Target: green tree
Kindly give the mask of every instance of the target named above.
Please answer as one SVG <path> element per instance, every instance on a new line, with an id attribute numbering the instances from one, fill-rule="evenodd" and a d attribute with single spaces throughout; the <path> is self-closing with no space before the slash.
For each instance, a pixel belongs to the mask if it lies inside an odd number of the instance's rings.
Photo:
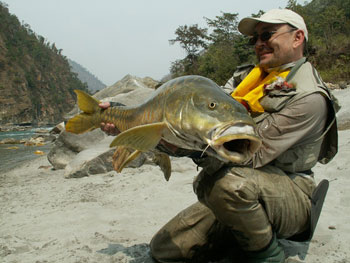
<path id="1" fill-rule="evenodd" d="M 202 49 L 207 47 L 207 40 L 208 38 L 207 33 L 207 29 L 202 28 L 198 27 L 198 24 L 190 26 L 185 25 L 178 28 L 175 30 L 176 38 L 168 41 L 171 44 L 179 43 L 182 48 L 186 51 L 187 55 L 185 59 L 176 61 L 176 63 L 173 63 L 170 70 L 175 76 L 179 75 L 188 74 L 195 74 L 199 53 Z M 179 63 L 183 63 L 183 72 L 180 71 Z"/>
<path id="2" fill-rule="evenodd" d="M 212 31 L 210 35 L 205 37 L 205 45 L 195 45 L 196 49 L 191 49 L 195 52 L 189 52 L 189 49 L 184 45 L 182 46 L 186 51 L 188 55 L 183 59 L 178 60 L 172 63 L 171 70 L 173 77 L 191 74 L 196 74 L 208 77 L 222 85 L 231 77 L 236 67 L 240 64 L 248 62 L 252 57 L 253 52 L 251 48 L 247 47 L 248 39 L 240 34 L 238 31 L 238 14 L 226 13 L 222 12 L 221 16 L 217 16 L 213 19 L 205 18 L 208 25 Z M 180 27 L 178 33 L 187 32 L 188 27 Z M 203 35 L 198 35 L 194 38 L 191 34 L 191 40 L 202 37 L 204 39 Z M 180 43 L 198 43 L 195 41 L 183 41 Z M 206 33 L 207 33 L 208 29 L 201 29 Z M 183 40 L 184 36 L 177 40 Z M 185 34 L 178 34 L 178 36 L 182 36 Z M 191 31 L 198 33 L 198 31 Z"/>
<path id="3" fill-rule="evenodd" d="M 238 29 L 238 13 L 225 13 L 223 11 L 221 16 L 216 16 L 216 18 L 214 19 L 210 19 L 205 17 L 205 19 L 209 27 L 213 28 L 213 32 L 210 35 L 210 39 L 214 44 L 217 43 L 221 43 L 223 42 L 232 44 L 237 38 L 239 34 Z"/>
<path id="4" fill-rule="evenodd" d="M 206 48 L 207 46 L 207 41 L 206 41 L 208 38 L 207 33 L 207 29 L 201 28 L 198 27 L 198 24 L 194 24 L 196 25 L 188 26 L 186 25 L 178 27 L 175 32 L 176 38 L 168 41 L 172 45 L 178 42 L 183 49 L 185 49 L 186 52 L 188 56 L 193 56 L 198 55 L 198 53 L 202 48 Z"/>
<path id="5" fill-rule="evenodd" d="M 350 70 L 348 66 L 350 59 L 350 0 L 314 0 L 308 3 L 303 6 L 298 4 L 293 0 L 289 0 L 287 7 L 303 16 L 308 28 L 309 34 L 309 40 L 307 46 L 307 54 L 309 59 L 317 68 L 320 72 L 324 80 L 330 82 L 347 81 L 350 77 Z"/>

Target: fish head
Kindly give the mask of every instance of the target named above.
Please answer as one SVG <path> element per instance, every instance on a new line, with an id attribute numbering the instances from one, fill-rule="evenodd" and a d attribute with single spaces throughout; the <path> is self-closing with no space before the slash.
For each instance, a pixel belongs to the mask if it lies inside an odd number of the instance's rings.
<path id="1" fill-rule="evenodd" d="M 214 82 L 204 77 L 193 77 L 192 81 L 188 80 L 184 89 L 177 88 L 177 94 L 172 95 L 172 101 L 167 103 L 168 111 L 172 109 L 167 119 L 171 124 L 172 128 L 185 143 L 197 150 L 201 150 L 225 162 L 242 163 L 250 159 L 254 153 L 258 150 L 261 144 L 261 140 L 257 135 L 255 129 L 256 125 L 246 108 L 227 94 Z"/>

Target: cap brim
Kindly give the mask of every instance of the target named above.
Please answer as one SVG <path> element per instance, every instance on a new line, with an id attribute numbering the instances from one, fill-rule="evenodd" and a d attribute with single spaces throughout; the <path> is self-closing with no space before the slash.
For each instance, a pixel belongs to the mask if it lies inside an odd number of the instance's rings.
<path id="1" fill-rule="evenodd" d="M 285 22 L 278 20 L 267 20 L 256 18 L 249 17 L 242 19 L 238 25 L 238 29 L 241 33 L 245 35 L 250 36 L 254 35 L 255 29 L 257 24 L 261 22 L 273 24 L 278 24 L 285 23 Z"/>
<path id="2" fill-rule="evenodd" d="M 243 35 L 252 36 L 254 33 L 256 25 L 261 21 L 258 19 L 252 18 L 248 17 L 250 18 L 245 18 L 240 21 L 238 25 L 238 29 Z"/>

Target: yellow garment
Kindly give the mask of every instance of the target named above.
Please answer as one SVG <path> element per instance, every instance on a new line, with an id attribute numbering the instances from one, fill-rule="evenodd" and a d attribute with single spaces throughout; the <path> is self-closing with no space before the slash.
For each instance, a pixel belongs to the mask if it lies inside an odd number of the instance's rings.
<path id="1" fill-rule="evenodd" d="M 284 80 L 290 71 L 291 70 L 287 70 L 282 72 L 273 71 L 266 76 L 264 71 L 258 66 L 252 69 L 252 70 L 243 80 L 237 87 L 231 95 L 235 99 L 242 104 L 247 103 L 249 107 L 252 112 L 264 112 L 264 108 L 260 105 L 259 101 L 264 95 L 264 86 L 273 82 L 278 79 L 276 78 L 281 76 Z"/>

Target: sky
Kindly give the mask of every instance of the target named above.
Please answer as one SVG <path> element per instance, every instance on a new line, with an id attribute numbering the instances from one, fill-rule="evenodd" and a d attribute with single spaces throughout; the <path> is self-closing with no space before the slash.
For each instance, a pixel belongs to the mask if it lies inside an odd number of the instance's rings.
<path id="1" fill-rule="evenodd" d="M 55 43 L 56 47 L 63 50 L 62 54 L 80 64 L 108 86 L 113 84 L 128 74 L 140 77 L 148 76 L 158 80 L 168 74 L 172 62 L 178 59 L 182 59 L 187 55 L 178 44 L 170 45 L 168 40 L 176 38 L 175 31 L 179 26 L 197 24 L 201 27 L 209 28 L 204 18 L 214 19 L 222 14 L 221 12 L 238 13 L 240 19 L 262 10 L 266 11 L 273 8 L 284 8 L 289 0 L 162 0 L 0 0 L 8 5 L 10 13 L 16 15 L 20 22 L 29 24 L 32 30 L 37 34 L 42 36 L 51 43 Z"/>

